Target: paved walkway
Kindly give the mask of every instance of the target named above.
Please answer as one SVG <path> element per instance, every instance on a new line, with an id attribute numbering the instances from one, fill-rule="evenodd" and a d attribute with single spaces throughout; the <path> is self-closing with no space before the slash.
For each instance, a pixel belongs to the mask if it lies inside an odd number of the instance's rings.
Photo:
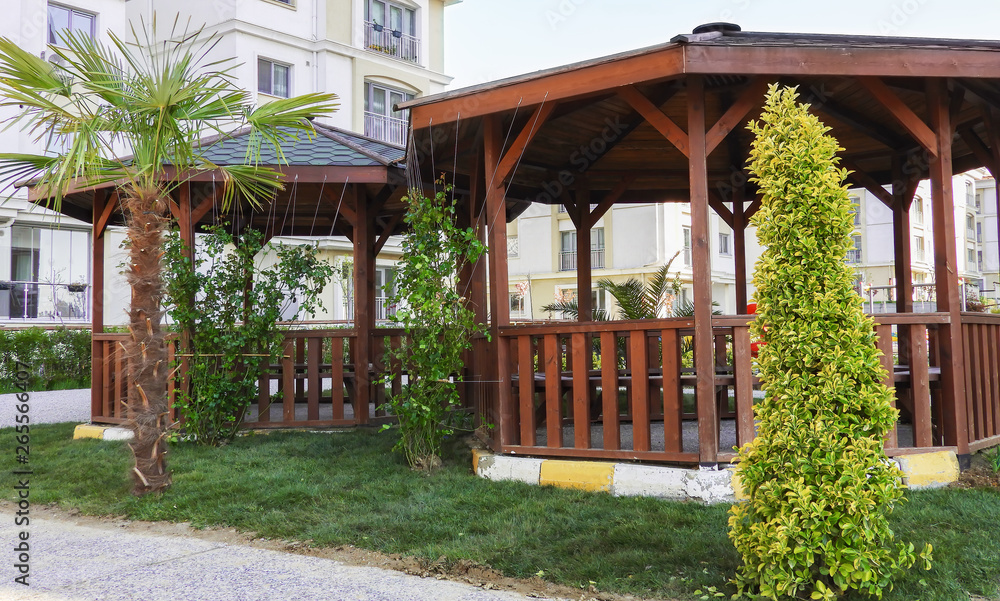
<path id="1" fill-rule="evenodd" d="M 318 601 L 395 601 L 418 600 L 453 601 L 521 601 L 529 598 L 512 592 L 489 590 L 456 582 L 419 577 L 372 567 L 354 567 L 332 560 L 179 536 L 148 535 L 129 532 L 111 526 L 98 528 L 81 526 L 58 520 L 32 518 L 29 527 L 30 588 L 15 583 L 17 557 L 14 550 L 21 527 L 14 526 L 14 516 L 8 511 L 0 512 L 0 564 L 3 577 L 0 581 L 0 598 L 4 601 Z"/>
<path id="2" fill-rule="evenodd" d="M 90 421 L 90 404 L 91 394 L 89 388 L 57 391 L 27 392 L 30 407 L 29 416 L 32 424 L 45 423 L 76 422 L 82 423 Z M 13 427 L 16 413 L 15 407 L 18 403 L 16 394 L 2 394 L 0 398 L 0 427 Z"/>

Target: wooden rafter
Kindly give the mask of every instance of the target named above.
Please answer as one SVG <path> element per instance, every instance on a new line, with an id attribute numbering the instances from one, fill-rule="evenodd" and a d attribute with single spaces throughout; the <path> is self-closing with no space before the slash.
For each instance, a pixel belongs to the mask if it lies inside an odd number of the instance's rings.
<path id="1" fill-rule="evenodd" d="M 849 179 L 855 182 L 870 192 L 891 209 L 894 204 L 892 193 L 882 187 L 874 177 L 862 170 L 855 164 L 846 160 L 842 160 L 842 165 L 851 171 Z"/>
<path id="2" fill-rule="evenodd" d="M 636 88 L 630 85 L 622 87 L 617 93 L 641 115 L 685 156 L 689 157 L 689 145 L 688 134 L 682 129 Z"/>
<path id="3" fill-rule="evenodd" d="M 893 116 L 914 138 L 919 144 L 933 156 L 938 156 L 938 148 L 935 134 L 922 119 L 920 119 L 879 77 L 857 77 L 859 83 L 863 85 Z"/>
<path id="4" fill-rule="evenodd" d="M 592 228 L 600 218 L 604 216 L 606 213 L 625 192 L 634 180 L 632 177 L 626 177 L 621 180 L 598 204 L 589 214 L 588 227 Z"/>
<path id="5" fill-rule="evenodd" d="M 958 132 L 962 139 L 970 149 L 976 157 L 992 174 L 996 174 L 998 171 L 994 156 L 990 149 L 984 144 L 980 138 L 970 126 L 958 128 Z"/>
<path id="6" fill-rule="evenodd" d="M 768 86 L 768 81 L 762 77 L 755 77 L 737 99 L 711 128 L 706 135 L 707 154 L 711 154 L 715 149 L 729 134 L 735 128 L 740 124 L 751 110 L 761 106 Z"/>
<path id="7" fill-rule="evenodd" d="M 510 177 L 514 169 L 527 147 L 542 127 L 559 103 L 553 102 L 542 102 L 535 110 L 504 155 L 496 169 L 493 179 L 493 185 L 498 187 Z"/>
<path id="8" fill-rule="evenodd" d="M 400 222 L 405 214 L 406 213 L 395 213 L 390 216 L 388 221 L 384 226 L 382 231 L 374 245 L 374 252 L 377 256 L 384 247 L 395 228 Z"/>
<path id="9" fill-rule="evenodd" d="M 324 188 L 323 194 L 327 201 L 329 201 L 335 209 L 339 206 L 339 215 L 353 227 L 358 219 L 354 208 L 350 206 L 349 199 L 344 197 L 348 196 L 346 189 L 342 195 L 335 195 L 331 188 Z M 348 187 L 348 184 L 343 185 Z"/>
<path id="10" fill-rule="evenodd" d="M 709 189 L 708 196 L 709 204 L 716 213 L 730 228 L 734 227 L 733 213 L 729 208 L 725 206 L 724 201 L 717 190 Z"/>
<path id="11" fill-rule="evenodd" d="M 106 196 L 105 205 L 100 215 L 99 220 L 95 225 L 93 236 L 96 238 L 103 234 L 106 228 L 108 222 L 115 209 L 118 204 L 119 195 L 116 189 L 115 191 Z M 102 193 L 100 190 L 94 193 L 97 194 Z"/>

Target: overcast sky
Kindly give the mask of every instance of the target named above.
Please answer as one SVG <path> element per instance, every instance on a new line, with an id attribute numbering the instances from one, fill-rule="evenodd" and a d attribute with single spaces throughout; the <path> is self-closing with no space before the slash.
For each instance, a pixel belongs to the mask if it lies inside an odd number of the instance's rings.
<path id="1" fill-rule="evenodd" d="M 465 0 L 446 9 L 445 71 L 454 78 L 451 88 L 461 87 L 669 41 L 675 34 L 688 33 L 699 24 L 722 21 L 739 24 L 744 31 L 800 32 L 957 38 L 1000 39 L 1000 2 L 993 0 L 560 0 Z"/>

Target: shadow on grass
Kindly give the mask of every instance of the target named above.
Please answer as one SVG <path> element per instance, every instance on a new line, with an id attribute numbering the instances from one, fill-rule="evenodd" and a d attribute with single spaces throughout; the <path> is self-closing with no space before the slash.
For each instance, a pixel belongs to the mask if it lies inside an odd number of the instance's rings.
<path id="1" fill-rule="evenodd" d="M 126 473 L 132 460 L 123 444 L 90 440 L 72 441 L 72 424 L 33 427 L 31 431 L 32 503 L 52 503 L 93 515 L 123 515 L 131 519 L 186 521 L 197 527 L 221 524 L 272 538 L 307 540 L 323 546 L 349 545 L 432 560 L 445 556 L 450 562 L 467 559 L 491 566 L 509 576 L 527 578 L 543 570 L 546 579 L 571 586 L 594 586 L 608 592 L 691 598 L 695 590 L 713 586 L 732 594 L 728 581 L 740 561 L 726 535 L 727 507 L 631 498 L 482 480 L 471 475 L 469 451 L 456 444 L 448 451 L 444 468 L 431 478 L 408 470 L 401 457 L 390 451 L 395 437 L 368 429 L 328 433 L 278 432 L 245 436 L 222 448 L 202 448 L 187 444 L 173 445 L 169 458 L 175 485 L 161 497 L 132 498 Z M 996 596 L 1000 582 L 1000 493 L 993 491 L 947 489 L 909 494 L 910 498 L 893 516 L 897 536 L 922 548 L 925 541 L 934 544 L 934 570 L 906 573 L 885 600 L 955 601 L 973 595 Z M 0 429 L 0 456 L 13 457 L 14 433 Z M 3 497 L 14 499 L 10 472 L 2 475 Z"/>

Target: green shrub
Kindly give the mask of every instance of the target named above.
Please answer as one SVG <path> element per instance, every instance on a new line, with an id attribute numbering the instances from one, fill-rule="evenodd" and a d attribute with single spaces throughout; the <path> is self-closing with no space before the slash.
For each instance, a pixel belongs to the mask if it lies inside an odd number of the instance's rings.
<path id="1" fill-rule="evenodd" d="M 28 391 L 35 391 L 89 387 L 91 372 L 91 334 L 89 330 L 71 330 L 63 328 L 51 330 L 33 327 L 25 329 L 0 331 L 0 355 L 3 359 L 0 369 L 0 380 L 7 385 L 15 380 L 16 365 L 18 361 L 29 366 Z M 10 389 L 1 389 L 7 392 L 14 390 Z"/>
<path id="2" fill-rule="evenodd" d="M 184 416 L 184 434 L 201 444 L 216 445 L 230 441 L 242 423 L 246 410 L 257 395 L 259 368 L 261 361 L 279 362 L 283 348 L 283 334 L 276 323 L 283 319 L 282 308 L 290 302 L 298 302 L 291 320 L 316 311 L 320 292 L 333 275 L 333 268 L 317 256 L 317 246 L 275 245 L 278 262 L 269 268 L 259 268 L 256 255 L 265 247 L 262 233 L 248 228 L 237 239 L 221 224 L 200 239 L 194 263 L 184 255 L 184 243 L 176 233 L 170 234 L 165 245 L 167 289 L 172 305 L 168 313 L 179 326 L 191 333 L 188 366 L 192 390 L 178 390 L 176 405 Z"/>
<path id="3" fill-rule="evenodd" d="M 449 186 L 443 186 L 433 198 L 427 198 L 418 191 L 412 191 L 404 200 L 408 206 L 405 221 L 409 229 L 403 240 L 403 258 L 396 281 L 398 288 L 392 300 L 399 308 L 392 319 L 406 330 L 407 338 L 401 348 L 389 354 L 401 363 L 409 379 L 400 394 L 391 396 L 387 405 L 399 421 L 400 439 L 394 450 L 403 452 L 411 468 L 430 471 L 439 466 L 442 443 L 445 437 L 454 431 L 459 416 L 454 410 L 460 401 L 453 377 L 463 367 L 462 354 L 471 347 L 471 335 L 483 331 L 455 285 L 458 269 L 467 262 L 475 262 L 486 250 L 472 228 L 459 228 L 456 223 L 456 202 Z"/>
<path id="4" fill-rule="evenodd" d="M 796 91 L 771 87 L 760 123 L 749 124 L 755 136 L 750 156 L 751 170 L 763 196 L 762 207 L 753 219 L 764 251 L 754 271 L 758 314 L 751 331 L 766 343 L 759 352 L 758 364 L 766 398 L 754 408 L 758 422 L 757 438 L 740 450 L 741 483 L 749 500 L 732 507 L 729 534 L 744 561 L 735 580 L 740 591 L 755 597 L 832 599 L 852 589 L 880 598 L 896 572 L 912 567 L 916 559 L 913 546 L 896 542 L 886 518 L 902 495 L 901 473 L 884 455 L 883 438 L 898 418 L 890 403 L 892 391 L 885 387 L 871 319 L 863 314 L 861 298 L 853 291 L 852 270 L 844 263 L 853 227 L 850 202 L 843 181 L 848 172 L 837 167 L 836 152 L 842 150 L 823 124 L 796 100 Z M 921 554 L 929 568 L 930 546 Z"/>

